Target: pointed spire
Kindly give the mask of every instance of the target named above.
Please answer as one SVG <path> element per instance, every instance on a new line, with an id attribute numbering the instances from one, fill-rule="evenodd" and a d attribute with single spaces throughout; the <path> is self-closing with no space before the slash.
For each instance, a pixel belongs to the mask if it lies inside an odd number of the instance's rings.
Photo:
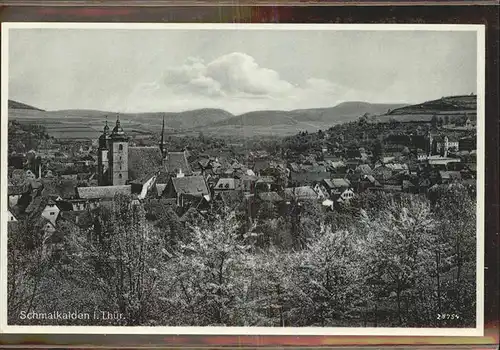
<path id="1" fill-rule="evenodd" d="M 163 157 L 164 155 L 164 128 L 165 124 L 164 121 L 164 117 L 163 115 L 162 128 L 161 135 L 160 146 L 160 150 Z"/>
<path id="2" fill-rule="evenodd" d="M 106 115 L 105 119 L 106 117 L 104 129 L 104 133 L 107 134 L 109 133 L 109 127 L 107 117 Z"/>

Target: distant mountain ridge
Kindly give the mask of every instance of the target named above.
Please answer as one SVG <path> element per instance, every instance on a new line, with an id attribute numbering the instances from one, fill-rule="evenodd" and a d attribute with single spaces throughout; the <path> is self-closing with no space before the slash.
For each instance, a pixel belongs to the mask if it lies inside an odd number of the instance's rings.
<path id="1" fill-rule="evenodd" d="M 340 122 L 345 122 L 354 120 L 367 113 L 373 115 L 385 113 L 389 110 L 406 106 L 406 104 L 374 104 L 366 102 L 352 101 L 354 102 L 343 102 L 333 107 L 304 109 L 299 109 L 288 111 L 273 110 L 255 111 L 246 113 L 232 117 L 210 125 L 208 127 L 213 127 L 228 126 L 232 125 L 237 126 L 252 126 L 297 125 L 301 123 L 305 123 L 334 124 Z"/>
<path id="2" fill-rule="evenodd" d="M 9 99 L 8 102 L 8 108 L 11 109 L 19 109 L 30 110 L 45 111 L 42 109 L 40 109 L 27 104 L 12 100 Z"/>

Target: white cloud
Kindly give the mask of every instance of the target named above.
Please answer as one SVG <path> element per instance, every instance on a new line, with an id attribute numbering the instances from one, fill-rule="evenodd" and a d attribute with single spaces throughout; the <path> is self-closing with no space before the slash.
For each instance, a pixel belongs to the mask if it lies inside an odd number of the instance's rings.
<path id="1" fill-rule="evenodd" d="M 190 57 L 180 66 L 167 68 L 160 79 L 156 82 L 143 84 L 135 88 L 128 98 L 127 111 L 175 111 L 199 108 L 222 108 L 236 114 L 263 109 L 279 109 L 284 110 L 302 108 L 327 107 L 332 106 L 356 95 L 351 91 L 328 80 L 317 78 L 310 78 L 299 84 L 295 84 L 282 78 L 277 71 L 260 66 L 254 58 L 244 53 L 234 52 L 219 57 L 208 63 L 199 58 Z"/>

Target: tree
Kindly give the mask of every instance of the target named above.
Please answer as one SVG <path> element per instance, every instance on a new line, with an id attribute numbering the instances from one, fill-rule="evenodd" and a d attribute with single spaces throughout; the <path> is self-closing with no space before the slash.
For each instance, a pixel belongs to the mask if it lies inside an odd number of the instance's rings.
<path id="1" fill-rule="evenodd" d="M 163 285 L 169 286 L 168 292 L 163 295 L 161 300 L 172 308 L 178 310 L 173 314 L 164 314 L 164 323 L 171 325 L 205 326 L 212 325 L 237 325 L 241 309 L 245 304 L 242 299 L 248 286 L 249 280 L 244 267 L 250 247 L 242 240 L 238 233 L 238 225 L 232 213 L 228 218 L 220 217 L 214 223 L 201 227 L 193 227 L 190 233 L 189 242 L 184 244 L 169 263 L 171 272 L 163 275 Z"/>
<path id="2" fill-rule="evenodd" d="M 310 242 L 297 261 L 295 284 L 299 286 L 300 292 L 294 294 L 295 303 L 296 307 L 294 325 L 330 327 L 334 326 L 359 325 L 366 301 L 367 292 L 364 288 L 364 278 L 362 273 L 363 265 L 362 252 L 358 250 L 357 241 L 353 234 L 347 231 L 333 231 L 327 227 L 318 238 Z"/>
<path id="3" fill-rule="evenodd" d="M 114 198 L 111 210 L 100 212 L 97 220 L 92 227 L 81 233 L 75 232 L 66 237 L 64 250 L 67 263 L 62 268 L 63 277 L 73 282 L 77 287 L 85 289 L 99 310 L 117 311 L 123 314 L 123 319 L 117 320 L 118 324 L 135 325 L 145 325 L 155 318 L 157 311 L 156 305 L 159 291 L 158 277 L 164 263 L 165 250 L 163 248 L 165 244 L 160 233 L 150 224 L 146 222 L 144 210 L 139 206 L 134 205 L 129 197 L 119 195 Z"/>
<path id="4" fill-rule="evenodd" d="M 429 268 L 432 264 L 433 258 L 431 247 L 435 239 L 434 235 L 436 224 L 430 209 L 430 203 L 423 198 L 412 196 L 404 196 L 398 200 L 394 200 L 383 210 L 377 215 L 373 216 L 363 213 L 362 220 L 365 230 L 365 248 L 367 272 L 367 282 L 375 287 L 372 290 L 377 304 L 388 295 L 390 300 L 395 298 L 396 310 L 396 319 L 392 318 L 389 322 L 402 326 L 411 322 L 409 309 L 414 295 L 418 293 L 418 289 L 423 283 L 429 273 Z"/>
<path id="5" fill-rule="evenodd" d="M 438 273 L 442 273 L 444 282 L 443 289 L 453 292 L 447 294 L 447 299 L 443 295 L 442 306 L 443 312 L 454 313 L 461 315 L 460 321 L 464 324 L 473 324 L 475 319 L 475 306 L 476 277 L 475 273 L 476 261 L 476 204 L 474 200 L 474 194 L 470 193 L 466 187 L 460 184 L 455 184 L 440 188 L 435 207 L 436 216 L 440 217 L 438 244 L 436 248 Z"/>

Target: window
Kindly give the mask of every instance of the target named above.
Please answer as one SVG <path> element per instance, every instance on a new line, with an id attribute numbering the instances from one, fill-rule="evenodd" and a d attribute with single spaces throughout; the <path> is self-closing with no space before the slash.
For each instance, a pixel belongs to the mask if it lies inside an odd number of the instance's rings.
<path id="1" fill-rule="evenodd" d="M 118 148 L 121 152 L 123 150 L 123 146 L 121 143 Z"/>
<path id="2" fill-rule="evenodd" d="M 51 217 L 52 216 L 55 215 L 55 212 L 50 212 Z"/>
<path id="3" fill-rule="evenodd" d="M 122 174 L 120 174 L 117 176 L 121 179 L 122 178 Z"/>

